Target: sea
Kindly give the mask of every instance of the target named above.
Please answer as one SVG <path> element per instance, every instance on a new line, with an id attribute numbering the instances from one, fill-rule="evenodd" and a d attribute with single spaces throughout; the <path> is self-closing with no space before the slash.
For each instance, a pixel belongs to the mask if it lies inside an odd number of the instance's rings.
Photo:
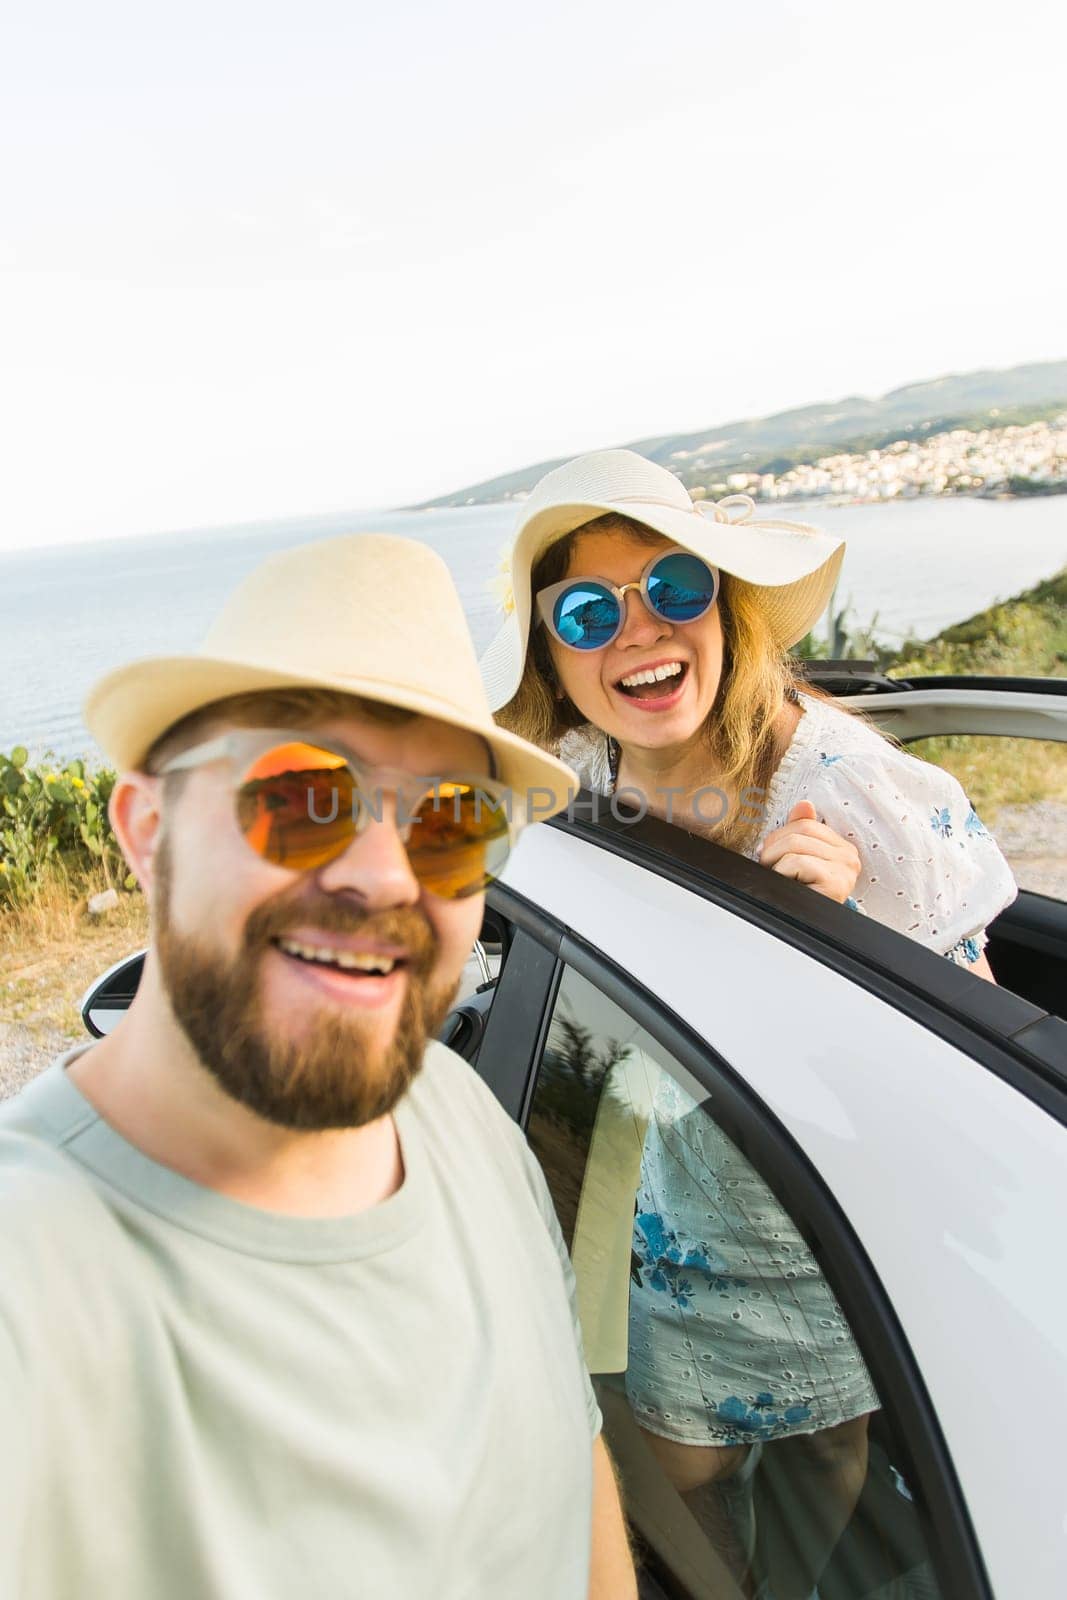
<path id="1" fill-rule="evenodd" d="M 0 751 L 25 744 L 34 758 L 50 751 L 62 758 L 97 755 L 79 712 L 86 690 L 104 671 L 139 656 L 187 652 L 194 649 L 229 590 L 264 557 L 275 551 L 347 532 L 386 531 L 426 541 L 444 557 L 454 576 L 478 650 L 486 646 L 500 620 L 494 583 L 518 513 L 514 504 L 475 507 L 331 515 L 0 553 Z M 955 498 L 840 506 L 809 502 L 766 509 L 764 513 L 817 523 L 848 540 L 835 608 L 849 607 L 852 627 L 870 625 L 885 642 L 896 643 L 910 635 L 924 638 L 1053 574 L 1067 563 L 1067 496 L 1003 501 Z"/>

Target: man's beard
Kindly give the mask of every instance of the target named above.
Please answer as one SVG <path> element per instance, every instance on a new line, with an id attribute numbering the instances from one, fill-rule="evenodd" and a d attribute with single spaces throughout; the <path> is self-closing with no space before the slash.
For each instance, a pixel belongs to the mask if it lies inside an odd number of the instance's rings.
<path id="1" fill-rule="evenodd" d="M 437 944 L 425 916 L 410 907 L 373 915 L 301 883 L 299 895 L 284 892 L 263 904 L 247 919 L 240 953 L 229 963 L 208 941 L 176 931 L 170 921 L 171 861 L 166 839 L 158 851 L 153 920 L 160 975 L 176 1019 L 200 1061 L 226 1094 L 273 1124 L 305 1131 L 362 1126 L 391 1111 L 420 1070 L 428 1038 L 438 1031 L 454 999 L 459 984 L 433 987 L 430 980 Z M 406 991 L 393 1039 L 372 1057 L 363 1016 L 332 1011 L 315 1019 L 297 1041 L 270 1034 L 262 1025 L 261 968 L 274 940 L 298 928 L 354 935 L 406 949 Z"/>

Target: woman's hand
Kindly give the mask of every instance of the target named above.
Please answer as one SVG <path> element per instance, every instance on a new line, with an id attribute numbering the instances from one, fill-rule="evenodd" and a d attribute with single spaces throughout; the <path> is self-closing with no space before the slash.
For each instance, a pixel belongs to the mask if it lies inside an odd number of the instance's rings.
<path id="1" fill-rule="evenodd" d="M 761 864 L 776 872 L 807 884 L 817 892 L 841 903 L 850 897 L 858 880 L 861 868 L 860 856 L 854 845 L 817 819 L 816 807 L 809 801 L 800 801 L 793 807 L 786 824 L 770 833 L 764 842 L 758 858 Z"/>

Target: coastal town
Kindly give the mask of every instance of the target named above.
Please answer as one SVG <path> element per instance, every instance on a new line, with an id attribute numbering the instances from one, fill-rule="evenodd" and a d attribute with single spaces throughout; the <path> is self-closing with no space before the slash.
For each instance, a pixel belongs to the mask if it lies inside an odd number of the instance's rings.
<path id="1" fill-rule="evenodd" d="M 1067 493 L 1067 411 L 1048 420 L 976 430 L 957 428 L 919 440 L 900 438 L 880 448 L 856 454 L 840 453 L 821 457 L 812 463 L 793 465 L 779 472 L 731 471 L 717 482 L 706 476 L 713 468 L 712 460 L 702 460 L 700 449 L 674 452 L 668 464 L 684 478 L 705 476 L 705 484 L 690 488 L 695 499 L 717 499 L 740 491 L 762 501 L 820 497 L 837 504 L 914 498 L 925 495 L 982 495 Z"/>

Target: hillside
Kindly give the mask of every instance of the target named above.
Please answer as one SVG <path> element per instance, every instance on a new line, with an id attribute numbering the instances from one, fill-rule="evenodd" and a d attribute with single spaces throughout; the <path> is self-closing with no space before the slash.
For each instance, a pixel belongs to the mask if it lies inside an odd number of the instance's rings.
<path id="1" fill-rule="evenodd" d="M 954 774 L 987 824 L 996 825 L 1019 883 L 1027 887 L 1062 898 L 1067 897 L 1067 744 L 1044 740 L 955 735 L 918 741 L 908 748 Z M 926 643 L 910 643 L 886 665 L 890 676 L 897 678 L 955 674 L 1064 677 L 1067 673 L 1067 568 L 1035 587 L 948 628 Z"/>
<path id="2" fill-rule="evenodd" d="M 1067 673 L 1067 568 L 1036 586 L 948 628 L 926 643 L 907 643 L 888 665 L 891 677 L 962 674 L 1066 677 Z"/>
<path id="3" fill-rule="evenodd" d="M 1001 371 L 989 370 L 950 376 L 905 386 L 874 400 L 855 396 L 689 433 L 678 433 L 632 441 L 626 446 L 672 469 L 689 488 L 701 487 L 734 471 L 777 472 L 831 453 L 880 448 L 900 439 L 920 439 L 957 427 L 981 427 L 1042 419 L 1067 404 L 1067 361 L 1029 364 Z M 425 502 L 426 506 L 451 507 L 506 500 L 526 494 L 542 474 L 561 462 L 544 461 Z"/>

